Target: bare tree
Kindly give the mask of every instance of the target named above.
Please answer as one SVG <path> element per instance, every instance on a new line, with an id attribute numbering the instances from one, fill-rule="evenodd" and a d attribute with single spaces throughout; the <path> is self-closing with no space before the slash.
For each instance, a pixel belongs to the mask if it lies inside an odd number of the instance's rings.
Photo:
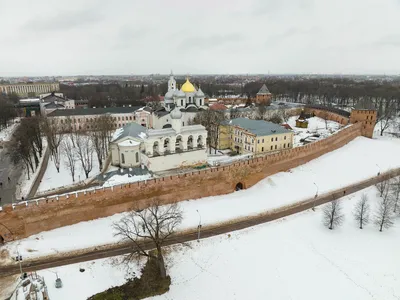
<path id="1" fill-rule="evenodd" d="M 257 106 L 257 110 L 256 119 L 260 120 L 264 120 L 265 118 L 265 114 L 267 110 L 266 105 L 264 104 L 258 104 Z"/>
<path id="2" fill-rule="evenodd" d="M 319 115 L 319 117 L 323 119 L 325 123 L 325 129 L 328 129 L 328 127 L 329 113 L 326 111 L 322 111 Z"/>
<path id="3" fill-rule="evenodd" d="M 242 116 L 241 112 L 236 108 L 231 108 L 229 113 L 230 117 L 230 119 L 233 119 L 238 118 Z"/>
<path id="4" fill-rule="evenodd" d="M 394 121 L 394 119 L 396 112 L 396 99 L 379 97 L 375 99 L 375 100 L 377 108 L 377 123 L 379 123 L 380 129 L 380 135 L 382 136 L 385 130 L 387 130 Z"/>
<path id="5" fill-rule="evenodd" d="M 393 225 L 393 203 L 392 199 L 390 199 L 388 191 L 386 191 L 383 195 L 382 199 L 380 200 L 377 212 L 375 214 L 375 218 L 374 223 L 379 227 L 379 231 L 382 232 L 384 228 L 388 229 L 389 228 Z"/>
<path id="6" fill-rule="evenodd" d="M 165 242 L 171 235 L 175 233 L 177 227 L 182 221 L 182 212 L 177 203 L 174 204 L 161 206 L 158 200 L 152 202 L 149 208 L 141 210 L 137 207 L 132 210 L 124 217 L 120 221 L 113 224 L 113 228 L 115 231 L 114 235 L 125 241 L 132 243 L 132 252 L 123 259 L 126 263 L 132 260 L 141 257 L 146 257 L 156 259 L 161 278 L 166 278 L 167 275 L 164 260 L 162 248 Z M 155 247 L 156 251 L 147 251 L 142 244 L 146 242 L 150 242 Z"/>
<path id="7" fill-rule="evenodd" d="M 221 123 L 225 120 L 225 115 L 222 111 L 207 110 L 198 112 L 193 120 L 193 124 L 200 124 L 204 126 L 208 132 L 207 139 L 207 144 L 209 147 L 211 154 L 211 147 L 215 147 L 215 154 L 216 152 L 216 147 L 218 143 L 219 136 Z"/>
<path id="8" fill-rule="evenodd" d="M 359 228 L 363 230 L 363 226 L 367 224 L 369 221 L 370 206 L 368 202 L 368 198 L 366 194 L 362 194 L 362 195 L 360 199 L 357 203 L 355 207 L 353 212 L 355 220 L 359 223 Z"/>
<path id="9" fill-rule="evenodd" d="M 94 151 L 90 137 L 89 137 L 85 135 L 79 135 L 76 140 L 75 142 L 76 146 L 76 150 L 77 156 L 85 173 L 87 179 L 88 177 L 89 179 L 89 174 L 92 170 L 93 166 L 93 157 Z"/>
<path id="10" fill-rule="evenodd" d="M 340 226 L 342 223 L 344 219 L 344 214 L 342 213 L 342 209 L 340 200 L 334 200 L 324 206 L 323 209 L 323 224 L 326 226 L 331 230 L 336 226 Z"/>
<path id="11" fill-rule="evenodd" d="M 390 189 L 392 194 L 393 202 L 393 212 L 396 212 L 398 207 L 400 196 L 400 177 L 397 177 L 393 179 L 390 185 L 391 188 Z"/>
<path id="12" fill-rule="evenodd" d="M 287 109 L 283 108 L 279 108 L 278 113 L 278 114 L 284 123 L 287 123 L 289 119 L 291 116 L 291 114 Z"/>
<path id="13" fill-rule="evenodd" d="M 389 186 L 388 182 L 389 181 L 386 180 L 382 181 L 376 184 L 376 187 L 379 192 L 380 197 L 383 197 L 384 193 L 388 190 Z"/>
<path id="14" fill-rule="evenodd" d="M 74 146 L 73 146 L 72 142 L 68 140 L 64 140 L 62 144 L 62 149 L 67 159 L 65 162 L 65 164 L 70 173 L 72 177 L 73 182 L 75 182 L 75 174 L 77 157 Z"/>
<path id="15" fill-rule="evenodd" d="M 114 127 L 113 121 L 111 115 L 103 115 L 98 117 L 94 120 L 94 124 L 95 130 L 91 132 L 90 136 L 91 138 L 93 147 L 96 152 L 100 171 L 102 170 L 103 166 L 103 162 L 108 155 L 109 149 L 109 145 Z"/>
<path id="16" fill-rule="evenodd" d="M 63 139 L 64 127 L 62 123 L 56 118 L 44 118 L 42 121 L 42 126 L 43 132 L 46 138 L 47 142 L 53 161 L 58 172 L 60 171 L 60 161 L 61 157 L 60 152 L 60 144 Z"/>

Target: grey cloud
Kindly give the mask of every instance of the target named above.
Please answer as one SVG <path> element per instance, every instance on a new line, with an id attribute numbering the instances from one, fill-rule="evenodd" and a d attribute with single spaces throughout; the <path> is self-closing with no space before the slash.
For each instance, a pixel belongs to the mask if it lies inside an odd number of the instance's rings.
<path id="1" fill-rule="evenodd" d="M 255 16 L 259 16 L 266 15 L 272 16 L 284 11 L 289 8 L 302 9 L 307 9 L 311 7 L 313 3 L 313 0 L 258 0 L 255 4 L 254 8 L 251 10 L 251 14 Z"/>
<path id="2" fill-rule="evenodd" d="M 57 32 L 69 30 L 77 28 L 81 28 L 86 25 L 96 23 L 102 20 L 101 14 L 96 10 L 92 8 L 88 9 L 89 8 L 78 11 L 66 11 L 60 12 L 52 16 L 43 16 L 40 18 L 36 18 L 29 21 L 22 26 L 22 30 L 35 31 L 57 31 Z"/>
<path id="3" fill-rule="evenodd" d="M 399 47 L 400 45 L 400 34 L 393 34 L 391 35 L 387 35 L 379 39 L 372 43 L 373 46 L 388 46 Z"/>
<path id="4" fill-rule="evenodd" d="M 180 45 L 180 47 L 185 49 L 190 48 L 195 48 L 208 49 L 211 47 L 218 47 L 226 44 L 233 43 L 243 42 L 245 40 L 245 36 L 243 34 L 235 33 L 231 33 L 227 34 L 221 34 L 205 36 L 193 36 L 185 38 Z"/>

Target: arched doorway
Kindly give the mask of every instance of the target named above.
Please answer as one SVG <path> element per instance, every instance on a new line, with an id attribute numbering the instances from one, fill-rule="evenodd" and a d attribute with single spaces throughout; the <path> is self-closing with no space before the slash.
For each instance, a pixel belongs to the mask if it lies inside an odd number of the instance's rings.
<path id="1" fill-rule="evenodd" d="M 235 187 L 235 191 L 239 191 L 243 189 L 244 189 L 244 187 L 243 183 L 239 182 L 240 183 L 237 183 Z"/>

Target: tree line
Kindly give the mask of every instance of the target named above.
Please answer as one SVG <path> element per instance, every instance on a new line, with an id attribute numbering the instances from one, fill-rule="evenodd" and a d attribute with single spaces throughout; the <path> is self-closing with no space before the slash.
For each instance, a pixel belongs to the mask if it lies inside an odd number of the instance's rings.
<path id="1" fill-rule="evenodd" d="M 400 187 L 400 176 L 393 179 L 384 181 L 377 184 L 376 187 L 379 193 L 379 199 L 373 214 L 371 216 L 371 209 L 370 202 L 366 194 L 362 194 L 353 209 L 353 216 L 360 229 L 361 229 L 371 221 L 374 223 L 381 232 L 385 229 L 387 229 L 393 226 L 395 216 L 399 213 Z M 343 223 L 345 216 L 342 209 L 342 204 L 340 200 L 334 200 L 323 207 L 323 224 L 330 229 L 339 226 Z"/>
<path id="2" fill-rule="evenodd" d="M 71 120 L 63 122 L 55 118 L 43 118 L 39 116 L 35 117 L 22 119 L 20 124 L 15 131 L 11 140 L 7 148 L 7 152 L 11 159 L 14 165 L 22 164 L 27 172 L 28 179 L 35 172 L 39 165 L 45 146 L 50 152 L 50 157 L 59 173 L 62 163 L 69 172 L 74 183 L 76 172 L 79 164 L 88 179 L 94 164 L 95 154 L 98 161 L 99 171 L 103 169 L 103 164 L 109 154 L 109 146 L 114 130 L 112 117 L 108 115 L 101 115 L 91 121 L 91 127 L 95 129 L 89 132 L 82 130 L 78 130 Z"/>

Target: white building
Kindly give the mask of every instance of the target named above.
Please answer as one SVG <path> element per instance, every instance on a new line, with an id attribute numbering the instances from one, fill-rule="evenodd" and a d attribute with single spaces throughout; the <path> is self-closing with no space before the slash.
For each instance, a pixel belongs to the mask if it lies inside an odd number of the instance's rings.
<path id="1" fill-rule="evenodd" d="M 207 132 L 204 126 L 200 125 L 183 126 L 182 113 L 177 105 L 169 115 L 171 119 L 170 123 L 172 127 L 161 129 L 148 129 L 135 123 L 131 123 L 116 131 L 113 137 L 111 144 L 112 165 L 123 167 L 131 167 L 144 166 L 149 170 L 155 172 L 195 165 L 205 164 L 207 160 L 206 146 Z"/>
<path id="2" fill-rule="evenodd" d="M 44 117 L 45 116 L 54 111 L 58 109 L 58 110 L 69 109 L 75 109 L 75 100 L 64 97 L 62 93 L 48 93 L 50 94 L 40 95 L 40 105 L 41 113 Z"/>
<path id="3" fill-rule="evenodd" d="M 22 97 L 26 97 L 34 95 L 34 96 L 45 93 L 50 93 L 55 91 L 59 91 L 59 83 L 38 83 L 34 82 L 36 83 L 29 83 L 7 84 L 0 84 L 0 93 L 8 94 L 15 93 Z"/>

